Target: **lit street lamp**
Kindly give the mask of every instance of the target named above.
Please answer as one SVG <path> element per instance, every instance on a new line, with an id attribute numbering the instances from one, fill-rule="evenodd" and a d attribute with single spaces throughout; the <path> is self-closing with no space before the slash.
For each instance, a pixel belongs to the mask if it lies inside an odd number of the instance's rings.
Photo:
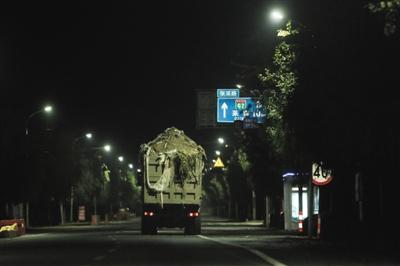
<path id="1" fill-rule="evenodd" d="M 85 135 L 75 138 L 73 142 L 74 142 L 75 145 L 79 140 L 80 140 L 84 138 L 88 139 L 88 140 L 92 139 L 93 135 L 92 133 L 86 133 Z"/>
<path id="2" fill-rule="evenodd" d="M 226 141 L 221 137 L 219 137 L 218 140 L 219 143 L 222 144 Z"/>
<path id="3" fill-rule="evenodd" d="M 221 152 L 218 150 L 216 150 L 215 153 L 217 156 L 220 156 Z"/>
<path id="4" fill-rule="evenodd" d="M 119 156 L 118 159 L 121 163 L 122 162 L 124 161 L 124 157 L 123 156 Z"/>
<path id="5" fill-rule="evenodd" d="M 48 105 L 44 107 L 44 108 L 34 112 L 29 115 L 25 122 L 25 132 L 27 136 L 29 133 L 29 120 L 36 115 L 43 112 L 47 113 L 51 113 L 52 111 L 52 106 Z"/>
<path id="6" fill-rule="evenodd" d="M 240 89 L 244 86 L 240 84 L 236 84 L 236 86 L 239 90 Z"/>
<path id="7" fill-rule="evenodd" d="M 269 16 L 271 21 L 276 24 L 279 24 L 285 21 L 287 22 L 287 26 L 285 27 L 291 27 L 292 29 L 291 30 L 285 29 L 278 30 L 278 34 L 277 36 L 281 37 L 285 37 L 289 35 L 292 35 L 294 32 L 299 33 L 299 28 L 300 30 L 308 32 L 313 39 L 314 37 L 314 33 L 307 28 L 304 24 L 296 20 L 294 20 L 290 18 L 286 18 L 286 17 L 283 11 L 279 9 L 274 9 L 270 12 Z M 290 26 L 294 23 L 297 27 L 294 27 Z"/>
<path id="8" fill-rule="evenodd" d="M 108 153 L 110 152 L 112 148 L 111 145 L 105 144 L 107 145 L 95 147 L 91 147 L 91 150 L 102 150 Z"/>
<path id="9" fill-rule="evenodd" d="M 278 9 L 273 9 L 275 10 L 272 10 L 270 14 L 270 18 L 273 22 L 278 23 L 280 23 L 285 17 L 282 11 Z"/>
<path id="10" fill-rule="evenodd" d="M 133 164 L 128 164 L 128 167 L 131 169 L 133 169 Z"/>

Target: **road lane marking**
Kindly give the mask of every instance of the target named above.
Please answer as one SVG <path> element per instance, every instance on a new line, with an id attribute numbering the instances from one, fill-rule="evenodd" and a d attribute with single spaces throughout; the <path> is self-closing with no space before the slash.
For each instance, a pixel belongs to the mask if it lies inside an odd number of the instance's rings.
<path id="1" fill-rule="evenodd" d="M 107 250 L 108 253 L 112 253 L 116 251 L 118 249 L 115 248 Z"/>
<path id="2" fill-rule="evenodd" d="M 20 236 L 20 239 L 27 238 L 38 238 L 48 236 L 52 234 L 50 233 L 40 233 L 38 234 L 27 234 Z"/>
<path id="3" fill-rule="evenodd" d="M 100 261 L 106 258 L 104 257 L 106 256 L 100 256 L 96 257 L 92 260 L 96 261 Z"/>
<path id="4" fill-rule="evenodd" d="M 216 242 L 222 245 L 232 246 L 233 247 L 240 248 L 244 249 L 253 254 L 257 256 L 264 261 L 274 266 L 287 266 L 287 265 L 265 254 L 258 250 L 244 246 L 221 241 L 216 239 L 211 238 L 201 235 L 196 235 L 199 237 L 207 240 Z"/>

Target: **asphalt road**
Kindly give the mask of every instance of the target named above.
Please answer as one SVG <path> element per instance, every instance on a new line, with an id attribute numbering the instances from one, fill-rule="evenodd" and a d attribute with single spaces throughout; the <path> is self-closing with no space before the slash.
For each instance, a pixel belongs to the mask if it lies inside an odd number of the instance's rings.
<path id="1" fill-rule="evenodd" d="M 158 235 L 140 235 L 139 219 L 135 219 L 129 222 L 115 223 L 109 225 L 89 226 L 64 226 L 32 229 L 29 234 L 20 237 L 9 239 L 0 239 L 0 266 L 23 265 L 31 266 L 42 265 L 73 265 L 84 266 L 107 265 L 208 265 L 339 265 L 398 265 L 396 258 L 380 252 L 351 251 L 345 246 L 339 246 L 314 240 L 308 240 L 303 237 L 274 230 L 266 230 L 258 223 L 237 223 L 224 221 L 210 220 L 204 222 L 202 235 L 193 236 L 183 235 L 182 230 L 176 229 L 160 230 Z"/>

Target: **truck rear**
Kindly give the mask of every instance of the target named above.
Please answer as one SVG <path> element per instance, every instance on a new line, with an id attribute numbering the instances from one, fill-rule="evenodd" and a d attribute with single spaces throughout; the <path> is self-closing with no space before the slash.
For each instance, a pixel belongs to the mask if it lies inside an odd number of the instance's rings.
<path id="1" fill-rule="evenodd" d="M 201 234 L 201 218 L 200 211 L 202 191 L 202 177 L 204 166 L 205 153 L 202 147 L 197 144 L 181 131 L 175 128 L 168 128 L 154 140 L 141 146 L 141 156 L 143 167 L 143 187 L 142 192 L 143 208 L 141 230 L 142 234 L 156 234 L 158 228 L 168 227 L 169 228 L 179 227 L 184 229 L 185 234 Z"/>

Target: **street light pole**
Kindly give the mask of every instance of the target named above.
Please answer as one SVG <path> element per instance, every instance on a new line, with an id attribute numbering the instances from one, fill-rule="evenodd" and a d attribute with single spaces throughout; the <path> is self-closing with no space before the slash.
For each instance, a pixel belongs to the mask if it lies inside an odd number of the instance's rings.
<path id="1" fill-rule="evenodd" d="M 30 119 L 38 114 L 43 112 L 50 113 L 52 110 L 52 106 L 48 105 L 41 109 L 36 111 L 30 114 L 25 121 L 25 134 L 28 138 L 29 132 L 29 123 Z M 27 200 L 27 202 L 25 204 L 25 226 L 28 227 L 29 227 L 30 224 L 29 219 L 29 200 Z M 27 151 L 26 155 L 29 156 Z"/>
<path id="2" fill-rule="evenodd" d="M 29 115 L 25 122 L 25 133 L 27 137 L 29 134 L 29 120 L 34 116 L 42 112 L 43 112 L 43 110 L 39 110 Z"/>
<path id="3" fill-rule="evenodd" d="M 70 206 L 70 214 L 69 221 L 72 222 L 73 222 L 73 213 L 74 195 L 74 187 L 71 183 Z M 75 151 L 75 147 L 79 140 L 83 139 L 84 138 L 89 139 L 87 140 L 92 139 L 93 135 L 92 133 L 86 133 L 85 135 L 75 138 L 73 142 L 73 152 Z"/>
<path id="4" fill-rule="evenodd" d="M 94 219 L 95 219 L 94 223 L 97 224 L 97 192 L 95 191 L 93 200 L 94 210 Z M 109 153 L 111 150 L 111 146 L 107 144 L 101 147 L 94 147 L 91 149 L 97 151 L 101 150 L 106 151 L 104 152 Z M 103 166 L 105 166 L 104 162 L 102 162 L 101 165 L 101 169 L 100 169 L 103 174 Z M 101 156 L 98 156 L 99 160 L 100 160 Z M 92 219 L 92 224 L 93 222 L 93 217 Z M 108 171 L 107 165 L 106 168 Z"/>
<path id="5" fill-rule="evenodd" d="M 284 37 L 305 32 L 313 39 L 314 37 L 314 32 L 312 31 L 302 23 L 298 21 L 291 19 L 287 19 L 287 23 L 285 29 L 278 30 L 278 37 Z M 314 223 L 313 217 L 314 211 L 314 188 L 311 177 L 309 177 L 307 185 L 308 185 L 307 191 L 308 225 L 308 237 L 312 238 Z M 270 19 L 276 23 L 280 23 L 286 18 L 283 12 L 275 8 L 270 14 Z M 299 211 L 303 210 L 302 209 L 302 193 L 303 183 L 299 187 Z M 312 44 L 312 48 L 316 48 L 316 46 Z M 291 22 L 295 22 L 296 26 Z"/>
<path id="6" fill-rule="evenodd" d="M 42 109 L 34 112 L 30 114 L 27 118 L 25 122 L 25 133 L 28 137 L 29 133 L 29 122 L 31 118 L 40 113 L 44 112 L 48 113 L 52 112 L 52 106 L 48 106 L 50 105 L 46 106 Z"/>

